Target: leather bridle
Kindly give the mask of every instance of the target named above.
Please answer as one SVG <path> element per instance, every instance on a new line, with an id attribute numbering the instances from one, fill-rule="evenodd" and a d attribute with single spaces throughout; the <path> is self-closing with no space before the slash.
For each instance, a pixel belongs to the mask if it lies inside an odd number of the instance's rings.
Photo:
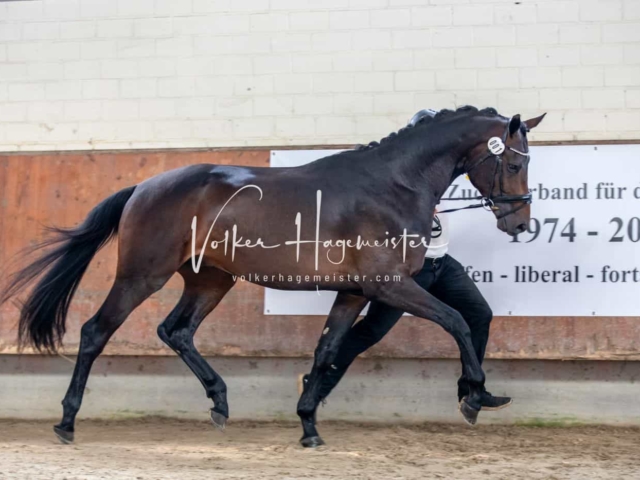
<path id="1" fill-rule="evenodd" d="M 521 205 L 502 213 L 496 214 L 496 218 L 500 219 L 517 212 L 532 203 L 532 193 L 517 195 L 504 195 L 503 178 L 504 173 L 502 155 L 506 149 L 526 158 L 530 157 L 529 152 L 522 152 L 516 149 L 506 145 L 506 140 L 509 133 L 509 124 L 508 124 L 502 137 L 492 137 L 487 143 L 489 154 L 481 158 L 466 169 L 465 173 L 468 175 L 474 169 L 492 157 L 496 160 L 494 173 L 492 177 L 492 182 L 488 197 L 481 196 L 458 198 L 447 198 L 444 200 L 479 200 L 479 203 L 463 207 L 444 210 L 438 210 L 438 213 L 449 213 L 467 209 L 484 208 L 494 212 L 500 210 L 495 204 L 508 204 L 521 203 Z M 496 180 L 498 176 L 499 194 L 493 196 Z"/>

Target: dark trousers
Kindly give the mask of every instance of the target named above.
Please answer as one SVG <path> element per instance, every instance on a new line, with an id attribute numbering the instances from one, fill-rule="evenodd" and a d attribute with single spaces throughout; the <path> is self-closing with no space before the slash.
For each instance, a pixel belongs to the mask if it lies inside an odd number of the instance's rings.
<path id="1" fill-rule="evenodd" d="M 492 311 L 473 281 L 468 276 L 461 264 L 449 255 L 437 259 L 426 258 L 423 268 L 414 278 L 419 285 L 435 297 L 456 310 L 462 315 L 470 329 L 473 346 L 479 361 L 483 361 L 488 340 Z M 326 398 L 342 377 L 355 358 L 381 340 L 391 329 L 405 312 L 375 301 L 370 304 L 367 315 L 352 327 L 340 348 L 332 368 L 325 374 L 320 391 L 321 398 Z M 458 380 L 458 395 L 460 399 L 469 393 L 469 387 L 464 375 Z"/>

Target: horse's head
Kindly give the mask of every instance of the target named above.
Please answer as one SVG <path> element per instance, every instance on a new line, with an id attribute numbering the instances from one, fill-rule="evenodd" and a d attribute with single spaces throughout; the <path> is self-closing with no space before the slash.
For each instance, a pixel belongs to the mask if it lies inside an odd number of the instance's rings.
<path id="1" fill-rule="evenodd" d="M 536 126 L 544 119 L 544 115 L 522 122 L 519 115 L 515 115 L 506 124 L 503 118 L 491 128 L 489 137 L 472 149 L 465 161 L 464 168 L 472 184 L 478 189 L 487 205 L 493 212 L 497 220 L 497 227 L 508 234 L 514 236 L 525 231 L 529 223 L 531 196 L 528 185 L 529 150 L 526 133 Z"/>

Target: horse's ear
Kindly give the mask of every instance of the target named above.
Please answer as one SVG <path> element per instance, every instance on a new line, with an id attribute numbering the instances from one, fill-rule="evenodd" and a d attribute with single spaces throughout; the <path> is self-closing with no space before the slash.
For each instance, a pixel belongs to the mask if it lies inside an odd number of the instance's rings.
<path id="1" fill-rule="evenodd" d="M 515 114 L 511 119 L 509 123 L 509 135 L 512 136 L 518 131 L 521 125 L 521 119 L 519 114 Z"/>
<path id="2" fill-rule="evenodd" d="M 542 120 L 543 120 L 546 115 L 546 113 L 543 114 L 539 116 L 525 121 L 524 123 L 528 131 L 538 126 Z"/>

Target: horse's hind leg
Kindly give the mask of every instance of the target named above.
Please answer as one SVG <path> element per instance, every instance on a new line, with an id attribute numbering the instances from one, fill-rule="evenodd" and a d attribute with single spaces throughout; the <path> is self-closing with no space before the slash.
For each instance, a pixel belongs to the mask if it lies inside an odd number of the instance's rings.
<path id="1" fill-rule="evenodd" d="M 131 312 L 147 298 L 162 287 L 171 275 L 160 277 L 134 278 L 121 278 L 117 277 L 104 303 L 94 317 L 84 324 L 81 330 L 80 346 L 72 379 L 70 385 L 62 403 L 63 407 L 63 417 L 61 422 L 53 428 L 55 433 L 63 443 L 73 443 L 75 418 L 80 408 L 84 391 L 93 362 L 98 357 L 113 334 L 126 319 Z"/>
<path id="2" fill-rule="evenodd" d="M 347 333 L 368 301 L 365 297 L 344 293 L 338 293 L 329 315 L 314 355 L 314 364 L 297 406 L 297 412 L 303 426 L 303 436 L 300 441 L 304 447 L 315 447 L 324 444 L 315 427 L 315 413 L 320 401 L 320 388 L 323 375 L 330 368 Z"/>
<path id="3" fill-rule="evenodd" d="M 227 389 L 223 380 L 210 366 L 194 346 L 193 339 L 197 329 L 202 321 L 218 304 L 235 283 L 231 275 L 213 267 L 201 268 L 198 274 L 194 273 L 190 267 L 184 267 L 178 272 L 183 276 L 185 283 L 184 292 L 179 302 L 167 318 L 158 328 L 158 336 L 179 355 L 200 381 L 205 389 L 207 396 L 213 401 L 214 406 L 211 410 L 211 419 L 215 426 L 224 429 L 229 414 L 227 400 Z"/>

